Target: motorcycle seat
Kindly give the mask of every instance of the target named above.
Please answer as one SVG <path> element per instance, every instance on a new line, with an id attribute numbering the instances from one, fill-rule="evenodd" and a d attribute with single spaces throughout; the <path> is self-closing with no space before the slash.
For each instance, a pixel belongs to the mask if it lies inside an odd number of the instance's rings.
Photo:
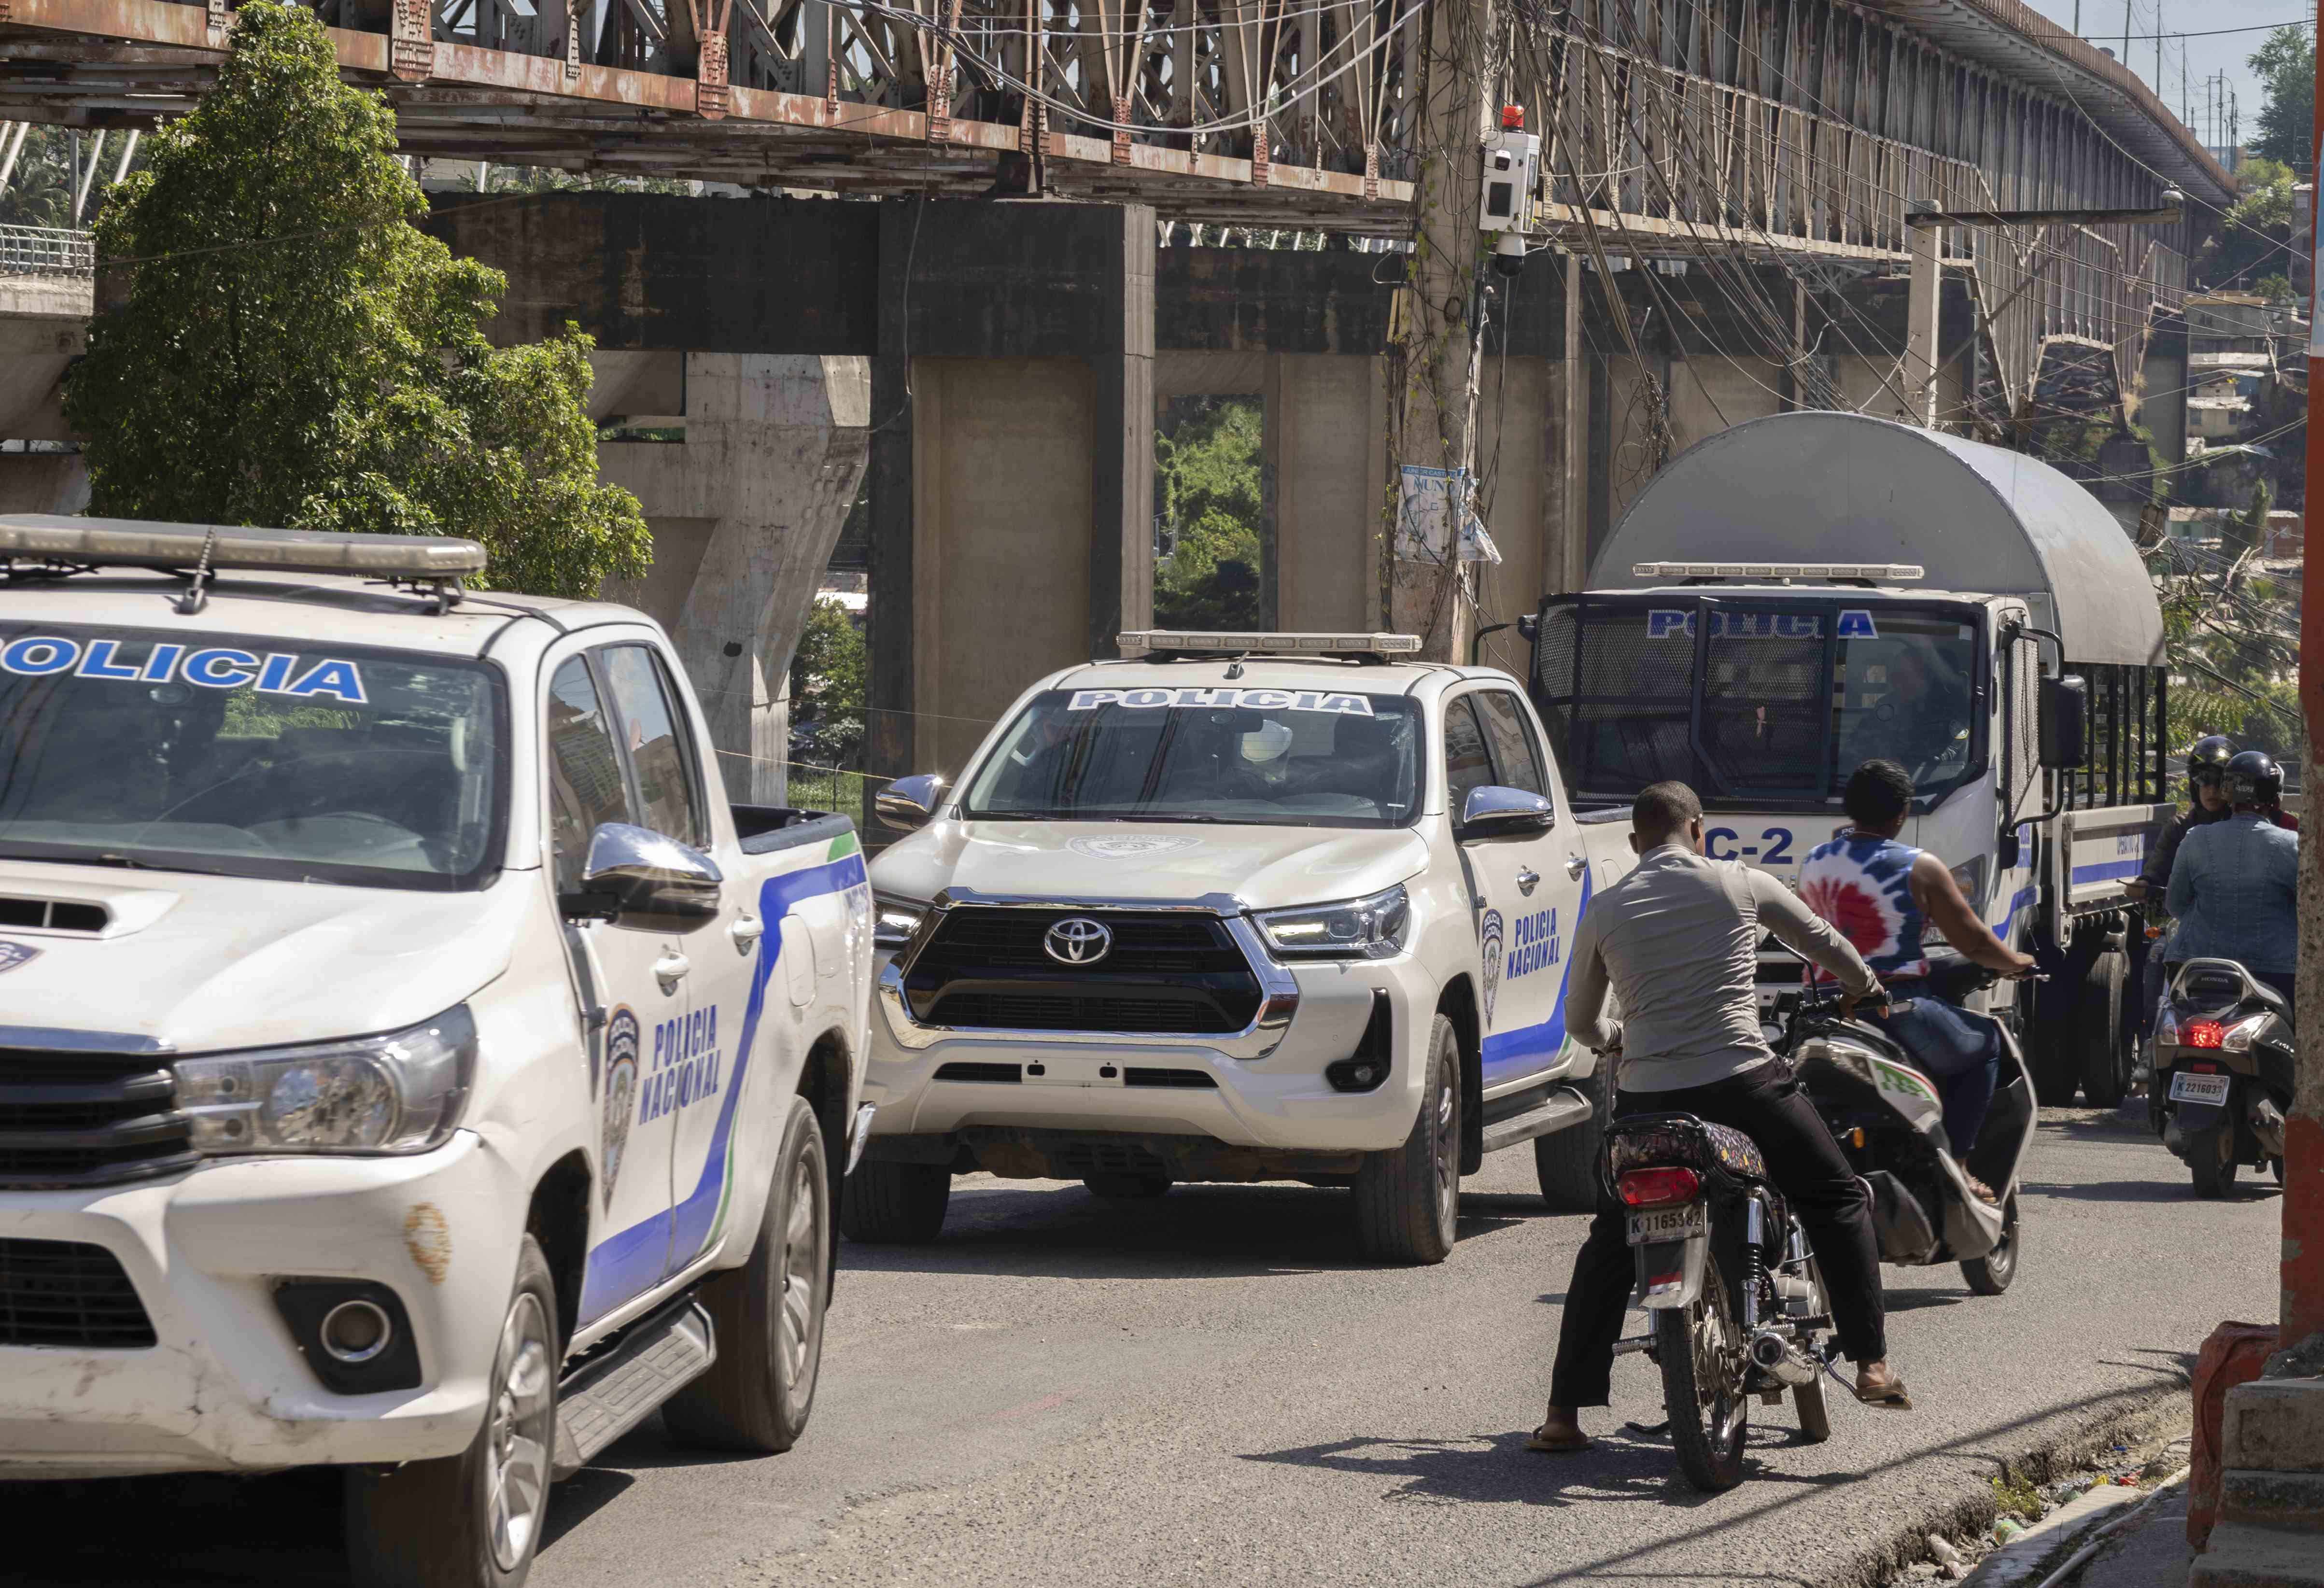
<path id="1" fill-rule="evenodd" d="M 1678 1166 L 1761 1182 L 1769 1180 L 1764 1156 L 1754 1140 L 1740 1131 L 1683 1113 L 1658 1113 L 1618 1117 L 1608 1128 L 1608 1164 L 1615 1177 L 1635 1168 Z"/>

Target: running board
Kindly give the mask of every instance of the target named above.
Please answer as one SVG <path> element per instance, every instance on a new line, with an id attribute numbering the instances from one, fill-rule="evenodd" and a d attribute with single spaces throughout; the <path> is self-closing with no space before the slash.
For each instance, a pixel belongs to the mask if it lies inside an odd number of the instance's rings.
<path id="1" fill-rule="evenodd" d="M 1554 1089 L 1541 1103 L 1521 1113 L 1485 1125 L 1482 1134 L 1482 1150 L 1488 1154 L 1587 1122 L 1594 1110 L 1591 1101 L 1568 1085 Z"/>
<path id="2" fill-rule="evenodd" d="M 712 1319 L 690 1297 L 632 1327 L 609 1352 L 577 1367 L 559 1386 L 553 1479 L 571 1476 L 709 1368 L 717 1357 Z"/>

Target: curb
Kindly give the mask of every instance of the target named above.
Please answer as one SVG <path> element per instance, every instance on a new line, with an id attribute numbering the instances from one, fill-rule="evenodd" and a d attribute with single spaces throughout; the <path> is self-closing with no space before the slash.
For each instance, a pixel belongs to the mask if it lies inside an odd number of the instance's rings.
<path id="1" fill-rule="evenodd" d="M 2020 1446 L 1975 1452 L 1980 1473 L 1944 1480 L 1955 1497 L 1900 1510 L 1886 1540 L 1803 1582 L 1803 1588 L 1882 1588 L 1905 1568 L 1929 1556 L 1925 1538 L 1933 1532 L 1952 1539 L 1987 1532 L 1998 1514 L 1988 1478 L 2003 1467 L 2042 1482 L 2062 1472 L 2089 1463 L 2116 1446 L 2157 1441 L 2158 1436 L 2183 1434 L 2190 1423 L 2189 1384 L 2182 1377 L 2163 1386 L 2122 1391 L 2086 1417 Z"/>
<path id="2" fill-rule="evenodd" d="M 2132 1488 L 2114 1483 L 2089 1491 L 1989 1554 L 1962 1581 L 1965 1588 L 2013 1588 L 2016 1584 L 2037 1580 L 2053 1561 L 2061 1564 L 2090 1530 L 2115 1518 L 2116 1513 L 2154 1498 L 2163 1486 Z"/>

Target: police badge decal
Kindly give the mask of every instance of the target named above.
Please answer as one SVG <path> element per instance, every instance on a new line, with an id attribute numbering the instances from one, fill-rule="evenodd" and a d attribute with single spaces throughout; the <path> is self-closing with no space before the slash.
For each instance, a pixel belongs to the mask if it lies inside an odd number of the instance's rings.
<path id="1" fill-rule="evenodd" d="M 1487 909 L 1480 927 L 1485 1027 L 1489 1030 L 1492 1025 L 1499 985 L 1501 977 L 1505 929 L 1503 918 L 1498 910 Z"/>
<path id="2" fill-rule="evenodd" d="M 40 956 L 42 950 L 30 946 L 8 940 L 0 940 L 0 974 L 17 968 Z"/>
<path id="3" fill-rule="evenodd" d="M 603 1099 L 601 1152 L 603 1193 L 605 1205 L 610 1209 L 636 1102 L 641 1024 L 635 1013 L 626 1006 L 616 1006 L 608 1019 L 605 1039 L 608 1060 Z"/>

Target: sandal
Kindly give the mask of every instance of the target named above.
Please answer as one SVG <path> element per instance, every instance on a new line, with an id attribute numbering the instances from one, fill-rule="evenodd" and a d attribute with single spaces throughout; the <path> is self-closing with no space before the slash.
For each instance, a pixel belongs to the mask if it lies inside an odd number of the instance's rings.
<path id="1" fill-rule="evenodd" d="M 1964 1173 L 1963 1177 L 1970 1191 L 1980 1200 L 1990 1206 L 1997 1208 L 2001 1205 L 2001 1197 L 1995 1190 L 1978 1178 Z"/>
<path id="2" fill-rule="evenodd" d="M 1587 1436 L 1578 1431 L 1571 1435 L 1551 1436 L 1545 1423 L 1532 1432 L 1525 1446 L 1527 1451 L 1548 1454 L 1573 1454 L 1590 1449 L 1592 1443 Z"/>
<path id="3" fill-rule="evenodd" d="M 1860 1374 L 1853 1392 L 1859 1402 L 1884 1409 L 1910 1410 L 1914 1408 L 1904 1380 L 1892 1369 L 1880 1380 L 1868 1383 Z"/>

